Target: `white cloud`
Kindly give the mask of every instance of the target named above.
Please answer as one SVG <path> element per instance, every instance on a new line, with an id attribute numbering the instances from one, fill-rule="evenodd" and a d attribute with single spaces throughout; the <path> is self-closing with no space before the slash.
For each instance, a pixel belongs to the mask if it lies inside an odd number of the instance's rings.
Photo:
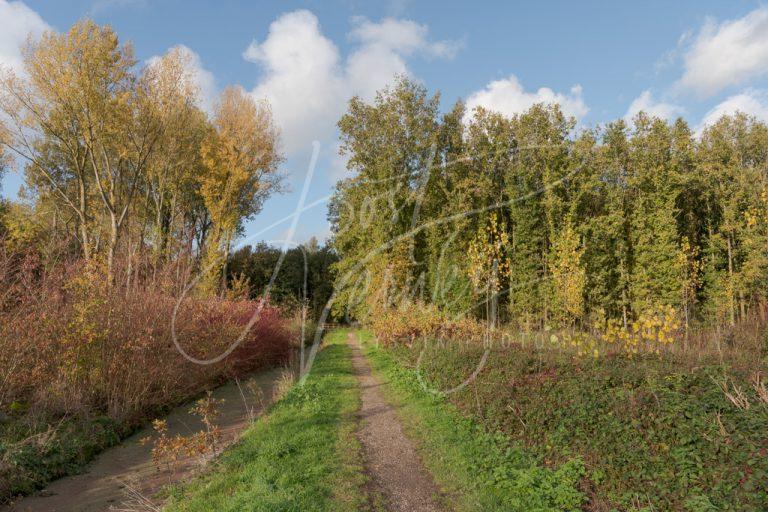
<path id="1" fill-rule="evenodd" d="M 686 30 L 679 38 L 676 47 L 666 52 L 659 58 L 655 64 L 655 70 L 657 74 L 661 72 L 675 64 L 689 43 L 694 34 L 694 30 Z"/>
<path id="2" fill-rule="evenodd" d="M 706 127 L 716 123 L 719 119 L 725 115 L 731 115 L 740 112 L 753 116 L 762 121 L 768 122 L 768 91 L 762 90 L 749 89 L 739 94 L 730 96 L 707 112 L 695 130 L 699 135 Z"/>
<path id="3" fill-rule="evenodd" d="M 719 24 L 711 19 L 706 22 L 695 39 L 690 44 L 684 56 L 684 72 L 677 85 L 694 91 L 702 97 L 708 97 L 730 86 L 742 84 L 752 79 L 768 74 L 768 7 L 761 7 L 738 19 L 725 21 Z"/>
<path id="4" fill-rule="evenodd" d="M 624 117 L 627 122 L 630 122 L 638 113 L 642 111 L 649 115 L 657 117 L 669 121 L 681 116 L 685 113 L 685 109 L 681 106 L 669 103 L 655 101 L 650 90 L 645 90 L 636 98 L 631 103 Z"/>
<path id="5" fill-rule="evenodd" d="M 205 68 L 199 55 L 188 47 L 184 45 L 180 44 L 169 49 L 169 52 L 173 50 L 178 50 L 182 55 L 184 61 L 191 76 L 193 84 L 199 94 L 200 107 L 207 112 L 211 114 L 217 95 L 217 90 L 215 78 L 212 72 Z M 154 56 L 147 59 L 147 65 L 151 66 L 158 62 L 161 56 Z"/>
<path id="6" fill-rule="evenodd" d="M 285 151 L 290 154 L 302 149 L 308 149 L 312 140 L 324 138 L 329 130 L 333 130 L 333 125 L 344 104 L 345 98 L 345 86 L 341 72 L 339 52 L 335 45 L 322 34 L 318 20 L 310 11 L 302 10 L 285 14 L 271 24 L 267 38 L 263 43 L 253 41 L 243 54 L 244 59 L 261 65 L 264 71 L 262 79 L 252 91 L 254 97 L 267 99 L 271 105 L 276 121 L 280 127 Z"/>
<path id="7" fill-rule="evenodd" d="M 355 26 L 349 35 L 350 39 L 359 43 L 360 47 L 350 55 L 347 61 L 346 72 L 347 83 L 352 92 L 368 100 L 373 98 L 377 90 L 389 83 L 396 74 L 407 75 L 408 69 L 404 58 L 418 53 L 427 57 L 452 58 L 459 47 L 459 43 L 448 41 L 432 42 L 428 40 L 428 27 L 409 20 L 402 20 L 387 18 L 376 24 L 365 18 L 356 18 L 354 22 Z"/>
<path id="8" fill-rule="evenodd" d="M 471 94 L 468 98 L 466 103 L 468 115 L 478 106 L 501 113 L 508 116 L 525 111 L 537 103 L 557 103 L 566 115 L 575 117 L 577 120 L 586 115 L 589 110 L 582 97 L 582 89 L 580 85 L 574 85 L 568 93 L 558 93 L 549 88 L 543 87 L 534 92 L 527 92 L 515 75 L 510 75 L 508 78 L 491 82 L 484 88 Z"/>
<path id="9" fill-rule="evenodd" d="M 12 1 L 0 0 L 0 67 L 7 67 L 18 73 L 22 73 L 23 69 L 21 53 L 21 47 L 26 41 L 29 36 L 38 37 L 46 30 L 50 29 L 49 25 L 33 10 L 20 1 Z"/>
<path id="10" fill-rule="evenodd" d="M 456 41 L 443 41 L 431 42 L 428 38 L 428 27 L 409 20 L 404 20 L 392 18 L 386 18 L 377 24 L 363 17 L 358 17 L 353 20 L 355 25 L 354 29 L 350 33 L 350 38 L 360 41 L 364 44 L 384 47 L 394 51 L 399 51 L 406 55 L 418 52 L 437 57 L 453 57 L 460 46 Z"/>
<path id="11" fill-rule="evenodd" d="M 276 120 L 281 129 L 284 148 L 288 155 L 308 149 L 312 140 L 329 141 L 335 133 L 335 124 L 344 111 L 347 102 L 354 94 L 370 100 L 376 91 L 391 82 L 395 74 L 410 75 L 406 59 L 415 55 L 444 58 L 452 56 L 458 46 L 450 42 L 433 42 L 428 39 L 428 28 L 412 21 L 388 18 L 376 23 L 363 18 L 355 18 L 348 38 L 357 45 L 344 62 L 336 45 L 323 34 L 317 17 L 308 10 L 299 10 L 282 15 L 270 25 L 269 33 L 263 42 L 253 41 L 243 53 L 244 58 L 261 66 L 263 75 L 251 93 L 256 99 L 265 98 L 270 102 Z"/>

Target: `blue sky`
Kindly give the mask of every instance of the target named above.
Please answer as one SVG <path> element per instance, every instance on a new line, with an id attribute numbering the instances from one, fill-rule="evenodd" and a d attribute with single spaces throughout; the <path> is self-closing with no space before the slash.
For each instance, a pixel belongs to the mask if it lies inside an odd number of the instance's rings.
<path id="1" fill-rule="evenodd" d="M 369 98 L 397 72 L 406 73 L 441 93 L 445 110 L 458 98 L 511 114 L 539 100 L 557 101 L 585 127 L 630 115 L 641 108 L 664 117 L 683 116 L 697 129 L 721 114 L 739 109 L 768 120 L 768 7 L 756 1 L 645 1 L 641 3 L 599 1 L 481 2 L 355 1 L 255 2 L 170 0 L 0 1 L 0 64 L 18 66 L 17 44 L 30 32 L 34 35 L 46 28 L 63 31 L 83 16 L 112 25 L 123 40 L 132 40 L 138 58 L 144 61 L 183 44 L 194 57 L 204 104 L 209 106 L 218 91 L 228 84 L 239 84 L 255 96 L 269 99 L 282 134 L 288 192 L 270 199 L 259 216 L 247 225 L 247 236 L 274 241 L 285 236 L 306 179 L 314 140 L 319 142 L 319 155 L 306 200 L 315 205 L 300 216 L 295 239 L 302 242 L 314 234 L 323 239 L 328 231 L 324 198 L 331 193 L 334 181 L 344 174 L 343 162 L 337 155 L 335 123 L 351 94 Z M 11 172 L 3 181 L 2 194 L 14 198 L 21 179 Z"/>

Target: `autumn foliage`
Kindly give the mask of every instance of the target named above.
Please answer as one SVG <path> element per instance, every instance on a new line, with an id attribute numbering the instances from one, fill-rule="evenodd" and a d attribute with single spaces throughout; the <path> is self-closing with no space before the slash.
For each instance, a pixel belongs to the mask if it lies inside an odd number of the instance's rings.
<path id="1" fill-rule="evenodd" d="M 78 261 L 49 271 L 41 268 L 33 255 L 15 255 L 15 262 L 7 253 L 0 266 L 14 265 L 25 270 L 6 274 L 0 314 L 0 336 L 5 348 L 0 355 L 0 407 L 21 402 L 30 413 L 71 414 L 88 411 L 102 411 L 117 419 L 135 419 L 144 415 L 144 411 L 184 399 L 227 377 L 286 361 L 290 350 L 290 331 L 276 308 L 253 301 L 217 298 L 185 298 L 176 315 L 177 341 L 183 350 L 198 359 L 210 359 L 222 353 L 237 339 L 253 315 L 258 313 L 259 319 L 231 355 L 219 363 L 207 365 L 194 364 L 183 356 L 174 344 L 171 322 L 178 298 L 172 293 L 170 281 L 155 286 L 143 282 L 130 288 L 108 286 L 99 268 Z"/>
<path id="2" fill-rule="evenodd" d="M 278 308 L 251 300 L 189 296 L 180 302 L 175 321 L 178 346 L 196 359 L 211 359 L 225 352 L 241 335 L 255 313 L 258 319 L 236 348 L 219 363 L 199 365 L 184 358 L 174 342 L 171 322 L 183 288 L 177 279 L 187 273 L 179 262 L 126 284 L 108 284 L 105 267 L 79 259 L 47 268 L 34 251 L 13 252 L 0 249 L 0 368 L 0 407 L 3 417 L 0 463 L 0 499 L 33 489 L 50 478 L 67 472 L 66 468 L 87 459 L 87 454 L 110 440 L 95 440 L 107 424 L 119 437 L 171 406 L 185 401 L 231 377 L 287 362 L 291 352 L 292 330 Z M 67 427 L 80 424 L 85 440 L 67 439 Z"/>

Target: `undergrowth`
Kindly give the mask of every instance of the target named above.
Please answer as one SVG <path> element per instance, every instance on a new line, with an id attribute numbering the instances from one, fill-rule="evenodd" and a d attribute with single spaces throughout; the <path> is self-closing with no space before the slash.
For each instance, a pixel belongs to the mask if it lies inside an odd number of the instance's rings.
<path id="1" fill-rule="evenodd" d="M 679 511 L 702 512 L 720 510 L 756 511 L 768 509 L 768 406 L 753 389 L 749 373 L 714 360 L 690 362 L 673 355 L 608 356 L 597 359 L 513 344 L 506 347 L 494 347 L 476 379 L 448 398 L 466 416 L 484 425 L 488 431 L 499 432 L 512 443 L 524 446 L 545 465 L 556 468 L 576 457 L 583 459 L 587 473 L 580 486 L 588 496 L 586 510 Z M 409 348 L 403 345 L 387 347 L 387 357 L 410 369 L 402 374 L 413 376 L 421 353 L 418 369 L 425 383 L 437 389 L 450 389 L 465 380 L 477 368 L 484 351 L 483 345 L 450 343 L 426 345 L 418 343 Z M 727 398 L 725 388 L 735 400 Z"/>
<path id="2" fill-rule="evenodd" d="M 180 285 L 174 266 L 152 277 L 108 284 L 100 265 L 73 261 L 49 268 L 33 253 L 8 254 L 0 251 L 0 434 L 0 504 L 38 489 L 54 478 L 78 472 L 96 453 L 114 444 L 151 419 L 230 378 L 287 361 L 292 351 L 292 332 L 281 310 L 266 303 L 232 298 L 187 296 L 176 312 L 176 338 L 171 331 Z M 198 365 L 184 358 L 173 341 L 196 358 L 206 359 L 224 352 L 258 311 L 258 319 L 229 357 L 216 364 Z"/>

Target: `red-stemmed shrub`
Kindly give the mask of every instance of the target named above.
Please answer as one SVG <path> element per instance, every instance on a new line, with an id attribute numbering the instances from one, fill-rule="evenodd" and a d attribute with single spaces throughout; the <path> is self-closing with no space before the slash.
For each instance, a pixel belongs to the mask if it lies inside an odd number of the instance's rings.
<path id="1" fill-rule="evenodd" d="M 267 303 L 246 300 L 196 296 L 194 290 L 181 296 L 190 272 L 177 261 L 158 269 L 145 265 L 123 265 L 111 285 L 99 264 L 73 260 L 48 269 L 34 252 L 12 252 L 0 246 L 0 446 L 0 477 L 0 502 L 9 495 L 27 491 L 44 482 L 35 480 L 40 472 L 24 470 L 27 458 L 36 465 L 45 454 L 30 457 L 27 439 L 73 419 L 103 418 L 127 433 L 134 426 L 147 421 L 166 408 L 182 402 L 234 376 L 239 376 L 265 367 L 288 363 L 295 335 L 280 309 Z M 183 356 L 178 347 L 196 359 L 210 360 L 223 353 L 237 341 L 255 314 L 257 320 L 227 357 L 213 364 L 198 364 Z M 45 467 L 46 478 L 56 477 L 58 469 Z M 14 459 L 16 446 L 26 454 L 22 459 Z M 171 328 L 175 311 L 176 338 Z"/>

